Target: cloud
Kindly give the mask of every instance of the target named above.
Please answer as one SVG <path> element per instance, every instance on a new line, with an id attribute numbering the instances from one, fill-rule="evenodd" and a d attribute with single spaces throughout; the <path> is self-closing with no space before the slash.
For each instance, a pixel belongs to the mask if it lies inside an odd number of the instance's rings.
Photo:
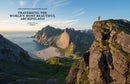
<path id="1" fill-rule="evenodd" d="M 0 24 L 12 24 L 18 22 L 16 20 L 12 20 L 6 19 L 4 20 L 0 20 Z"/>
<path id="2" fill-rule="evenodd" d="M 73 25 L 77 23 L 79 19 L 74 19 L 72 20 L 51 20 L 45 21 L 41 23 L 37 24 L 37 26 L 31 26 L 26 23 L 27 22 L 23 23 L 22 21 L 12 20 L 0 20 L 0 26 L 1 24 L 0 28 L 0 31 L 35 31 L 39 30 L 45 26 L 49 25 L 57 28 L 63 28 L 61 29 L 67 28 L 71 28 L 75 26 Z"/>
<path id="3" fill-rule="evenodd" d="M 20 6 L 24 6 L 27 2 L 25 1 L 19 1 Z"/>
<path id="4" fill-rule="evenodd" d="M 83 12 L 78 13 L 69 17 L 65 18 L 66 19 L 74 18 L 75 17 L 85 14 L 84 10 Z"/>
<path id="5" fill-rule="evenodd" d="M 80 11 L 84 10 L 84 8 L 80 8 L 80 9 L 74 11 L 73 13 L 82 12 Z"/>
<path id="6" fill-rule="evenodd" d="M 81 12 L 73 16 L 74 17 L 79 16 L 85 14 L 85 12 Z"/>
<path id="7" fill-rule="evenodd" d="M 66 24 L 76 22 L 80 19 L 76 19 L 72 20 L 68 20 L 64 22 L 62 22 Z"/>
<path id="8" fill-rule="evenodd" d="M 71 1 L 63 0 L 58 0 L 60 1 L 56 1 L 54 4 L 54 7 L 57 7 L 67 5 L 70 3 L 71 3 Z"/>
<path id="9" fill-rule="evenodd" d="M 35 0 L 32 7 L 35 8 L 36 4 L 40 1 L 39 0 Z"/>
<path id="10" fill-rule="evenodd" d="M 10 20 L 0 20 L 0 23 L 6 23 L 10 22 Z"/>
<path id="11" fill-rule="evenodd" d="M 67 5 L 71 3 L 72 2 L 64 2 L 66 3 L 55 4 L 54 7 L 57 7 Z"/>
<path id="12" fill-rule="evenodd" d="M 75 19 L 71 20 L 52 20 L 46 21 L 41 23 L 42 26 L 45 26 L 50 25 L 55 27 L 62 28 L 73 27 L 73 25 L 77 23 L 79 20 L 80 19 Z"/>
<path id="13" fill-rule="evenodd" d="M 52 26 L 56 28 L 62 28 L 60 29 L 70 28 L 74 28 L 76 30 L 89 29 L 91 28 L 91 25 L 85 25 L 87 24 L 84 25 L 78 24 L 79 19 L 74 19 L 70 20 L 53 20 L 49 21 L 51 20 L 43 22 L 42 22 L 39 27 L 39 31 L 41 27 L 42 28 L 48 25 Z"/>
<path id="14" fill-rule="evenodd" d="M 6 20 L 0 20 L 0 25 L 1 25 L 0 27 L 0 31 L 33 31 L 37 29 L 38 27 L 37 26 L 33 26 L 33 27 L 29 25 L 26 23 L 15 20 L 8 20 L 4 19 Z"/>
<path id="15" fill-rule="evenodd" d="M 63 0 L 48 0 L 46 3 L 46 5 L 53 6 L 54 7 L 58 7 L 67 5 L 71 3 L 71 1 Z"/>

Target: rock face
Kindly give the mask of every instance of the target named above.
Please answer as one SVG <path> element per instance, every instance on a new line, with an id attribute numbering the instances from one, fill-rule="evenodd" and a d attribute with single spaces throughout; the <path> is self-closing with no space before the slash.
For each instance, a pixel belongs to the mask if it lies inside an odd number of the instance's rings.
<path id="1" fill-rule="evenodd" d="M 56 43 L 59 37 L 59 35 L 62 35 L 60 34 L 64 32 L 64 31 L 60 29 L 55 29 L 55 28 L 48 25 L 49 26 L 47 26 L 41 30 L 36 33 L 34 37 L 34 41 L 42 45 L 47 45 L 45 46 L 54 45 L 52 44 L 56 45 L 54 43 Z"/>
<path id="2" fill-rule="evenodd" d="M 67 48 L 68 47 L 70 43 L 70 39 L 69 35 L 65 30 L 60 36 L 56 43 L 57 46 L 61 48 Z"/>
<path id="3" fill-rule="evenodd" d="M 94 37 L 93 33 L 89 31 L 90 32 L 85 32 L 77 31 L 71 28 L 71 29 L 66 28 L 65 30 L 58 29 L 50 26 L 47 26 L 45 27 L 41 30 L 36 33 L 34 37 L 34 41 L 42 45 L 52 46 L 53 45 L 57 47 L 63 48 L 63 49 L 68 47 L 72 44 L 76 46 L 74 47 L 79 47 L 76 49 L 82 49 L 83 51 L 89 49 L 89 48 L 92 43 L 94 39 Z M 87 46 L 84 46 L 85 45 Z"/>
<path id="4" fill-rule="evenodd" d="M 95 38 L 95 40 L 88 51 L 83 55 L 83 60 L 78 62 L 78 63 L 73 64 L 67 77 L 66 76 L 65 84 L 76 84 L 74 83 L 81 84 L 121 84 L 130 84 L 130 67 L 129 69 L 130 63 L 130 41 L 129 43 L 130 37 L 130 22 L 126 20 L 105 20 L 103 21 L 98 21 L 94 22 L 93 27 L 93 31 Z M 85 68 L 81 68 L 82 65 Z M 86 63 L 84 64 L 80 65 L 82 64 L 80 63 Z M 76 70 L 75 67 L 75 66 L 77 66 Z"/>
<path id="5" fill-rule="evenodd" d="M 25 51 L 17 45 L 8 40 L 1 35 L 0 36 L 0 59 L 1 61 L 5 61 L 17 63 L 21 61 L 27 60 L 31 59 L 30 58 L 27 52 Z"/>

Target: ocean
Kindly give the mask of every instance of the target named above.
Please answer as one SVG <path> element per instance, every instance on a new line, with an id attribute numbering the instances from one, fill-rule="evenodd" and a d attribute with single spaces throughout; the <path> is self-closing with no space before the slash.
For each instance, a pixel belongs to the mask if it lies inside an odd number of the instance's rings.
<path id="1" fill-rule="evenodd" d="M 33 41 L 34 38 L 31 38 L 31 36 L 34 36 L 36 32 L 37 31 L 22 31 L 18 32 L 20 31 L 16 32 L 11 32 L 13 31 L 9 32 L 0 32 L 0 34 L 1 34 L 6 38 L 16 44 L 23 48 L 25 50 L 31 53 L 34 52 L 41 50 L 46 48 L 46 46 L 42 46 Z"/>

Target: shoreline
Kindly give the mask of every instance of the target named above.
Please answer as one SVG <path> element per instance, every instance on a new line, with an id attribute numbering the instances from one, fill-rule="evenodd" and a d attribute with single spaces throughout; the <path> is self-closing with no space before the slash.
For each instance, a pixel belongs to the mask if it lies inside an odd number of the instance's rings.
<path id="1" fill-rule="evenodd" d="M 30 57 L 35 58 L 33 59 L 38 59 L 47 60 L 48 58 L 55 57 L 62 57 L 61 54 L 57 48 L 50 46 L 52 47 L 49 47 L 45 49 L 35 52 L 31 53 L 29 53 Z"/>

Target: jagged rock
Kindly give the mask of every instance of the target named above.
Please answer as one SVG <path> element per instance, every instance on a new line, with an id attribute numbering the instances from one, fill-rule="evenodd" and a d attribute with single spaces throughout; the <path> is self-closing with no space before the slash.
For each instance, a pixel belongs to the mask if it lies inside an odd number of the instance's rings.
<path id="1" fill-rule="evenodd" d="M 128 40 L 130 39 L 130 35 L 127 34 L 123 32 L 121 32 L 121 33 L 117 35 L 117 37 L 116 42 L 121 45 L 123 50 L 126 52 L 130 53 L 130 42 Z"/>
<path id="2" fill-rule="evenodd" d="M 126 20 L 105 20 L 103 21 L 98 21 L 94 22 L 93 27 L 93 31 L 95 38 L 95 40 L 91 46 L 89 50 L 90 53 L 85 53 L 83 57 L 84 60 L 82 61 L 84 62 L 87 64 L 89 64 L 82 70 L 85 70 L 88 66 L 89 75 L 87 75 L 89 82 L 87 83 L 94 84 L 129 84 L 130 82 L 130 67 L 129 69 L 130 63 L 130 41 L 129 43 L 130 37 L 130 22 Z M 74 80 L 70 79 L 68 82 L 68 77 L 71 78 L 70 73 L 69 73 L 65 81 L 67 81 L 67 83 L 65 84 L 69 84 L 69 83 Z M 75 79 L 76 82 L 72 83 L 82 84 L 77 81 L 79 81 L 79 78 L 77 76 Z M 74 70 L 71 67 L 70 72 Z M 79 75 L 80 76 L 82 74 L 77 73 L 77 75 Z M 87 84 L 82 81 L 80 81 L 84 84 Z M 80 67 L 77 68 L 80 69 Z M 71 73 L 72 74 L 76 72 Z M 82 78 L 80 79 L 81 80 L 82 80 Z M 83 73 L 82 75 L 84 75 Z M 88 59 L 90 60 L 87 60 Z"/>
<path id="3" fill-rule="evenodd" d="M 36 42 L 42 45 L 53 46 L 51 45 L 62 48 L 66 48 L 73 44 L 78 51 L 81 50 L 83 51 L 88 50 L 94 39 L 93 33 L 91 31 L 85 32 L 77 31 L 72 28 L 68 29 L 67 27 L 65 30 L 55 28 L 50 26 L 47 26 L 45 27 L 41 30 L 36 33 L 34 37 L 35 37 L 34 40 Z"/>
<path id="4" fill-rule="evenodd" d="M 68 75 L 65 80 L 65 84 L 75 84 L 77 82 L 79 84 L 83 81 L 84 81 L 84 84 L 87 84 L 88 80 L 87 81 L 88 77 L 85 75 L 88 75 L 88 68 L 85 62 L 83 61 L 78 61 L 80 62 L 76 62 L 72 65 Z"/>

